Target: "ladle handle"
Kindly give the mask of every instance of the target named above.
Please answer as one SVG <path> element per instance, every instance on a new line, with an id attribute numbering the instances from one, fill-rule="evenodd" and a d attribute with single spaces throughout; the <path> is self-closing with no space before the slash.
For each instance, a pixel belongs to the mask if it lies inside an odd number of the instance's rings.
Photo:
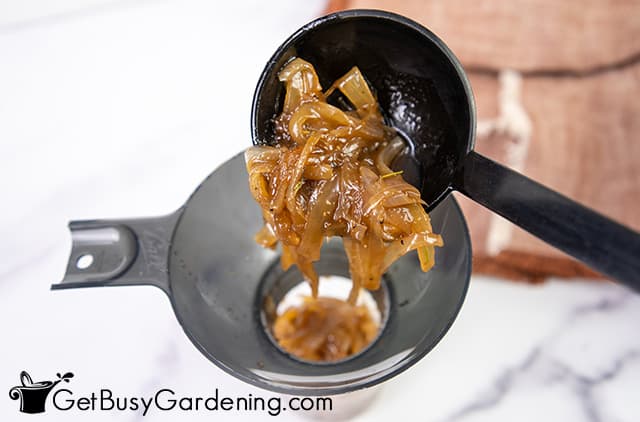
<path id="1" fill-rule="evenodd" d="M 475 152 L 471 152 L 466 158 L 460 174 L 453 187 L 473 200 L 505 218 L 544 241 L 583 262 L 593 269 L 635 290 L 640 293 L 640 234 L 546 187 Z"/>
<path id="2" fill-rule="evenodd" d="M 180 215 L 180 211 L 170 215 L 161 217 L 120 220 L 101 220 L 73 221 L 69 223 L 72 239 L 72 248 L 64 278 L 60 283 L 51 285 L 51 289 L 60 289 L 101 286 L 144 285 L 152 285 L 160 288 L 168 294 L 169 290 L 168 269 L 168 257 L 171 238 L 177 221 Z"/>

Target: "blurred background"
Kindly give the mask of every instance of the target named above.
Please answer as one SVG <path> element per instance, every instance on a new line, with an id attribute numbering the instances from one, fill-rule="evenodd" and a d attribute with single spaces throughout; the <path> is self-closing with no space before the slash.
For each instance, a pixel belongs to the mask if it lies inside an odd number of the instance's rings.
<path id="1" fill-rule="evenodd" d="M 379 8 L 403 14 L 427 26 L 449 45 L 469 73 L 479 111 L 477 150 L 634 228 L 640 229 L 637 198 L 640 193 L 640 119 L 640 2 L 617 0 L 418 1 L 414 0 L 295 1 L 291 0 L 214 2 L 195 0 L 0 0 L 0 257 L 0 330 L 1 336 L 0 385 L 11 388 L 24 368 L 40 381 L 69 370 L 77 374 L 73 384 L 80 392 L 107 386 L 127 395 L 148 395 L 165 386 L 186 394 L 204 395 L 217 387 L 227 395 L 269 395 L 232 378 L 205 359 L 185 337 L 164 294 L 151 288 L 91 289 L 50 292 L 48 287 L 62 278 L 71 245 L 66 225 L 69 220 L 161 215 L 175 210 L 213 169 L 250 145 L 249 116 L 253 92 L 261 70 L 277 46 L 301 25 L 327 12 L 348 8 Z M 640 421 L 640 402 L 634 398 L 640 386 L 640 299 L 465 199 L 459 197 L 470 225 L 474 248 L 474 275 L 465 305 L 447 337 L 416 366 L 384 384 L 369 406 L 353 420 L 369 421 L 402 418 L 436 421 L 560 420 L 567 421 Z M 152 420 L 204 418 L 262 420 L 267 414 L 165 413 L 146 416 Z M 65 420 L 138 420 L 143 416 L 129 412 L 64 413 Z M 0 420 L 23 419 L 7 393 L 0 401 Z M 292 411 L 279 417 L 287 421 L 310 417 Z M 55 421 L 60 412 L 42 415 Z"/>

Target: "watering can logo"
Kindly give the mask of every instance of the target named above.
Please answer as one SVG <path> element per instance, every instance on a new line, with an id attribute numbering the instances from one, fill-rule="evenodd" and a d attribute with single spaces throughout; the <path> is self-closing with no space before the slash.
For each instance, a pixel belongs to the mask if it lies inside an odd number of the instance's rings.
<path id="1" fill-rule="evenodd" d="M 9 394 L 10 398 L 14 400 L 20 399 L 20 411 L 24 413 L 44 413 L 46 400 L 49 394 L 57 384 L 63 381 L 68 382 L 74 376 L 72 372 L 68 372 L 63 375 L 57 374 L 58 379 L 55 381 L 47 381 L 33 382 L 30 376 L 25 370 L 20 373 L 20 380 L 22 385 L 16 386 L 10 389 Z"/>

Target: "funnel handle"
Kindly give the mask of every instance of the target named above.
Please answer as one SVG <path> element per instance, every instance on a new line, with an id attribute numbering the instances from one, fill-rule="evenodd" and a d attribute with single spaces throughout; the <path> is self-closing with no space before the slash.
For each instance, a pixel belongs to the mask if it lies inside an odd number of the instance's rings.
<path id="1" fill-rule="evenodd" d="M 629 287 L 640 293 L 640 234 L 542 185 L 475 152 L 470 152 L 466 158 L 463 166 L 454 183 L 453 188 L 551 245 L 581 261 L 596 271 Z"/>
<path id="2" fill-rule="evenodd" d="M 85 287 L 136 285 L 154 285 L 169 294 L 168 258 L 171 239 L 181 210 L 167 216 L 147 218 L 116 220 L 97 220 L 73 221 L 69 223 L 72 240 L 72 247 L 65 275 L 62 281 L 51 286 L 52 290 Z"/>

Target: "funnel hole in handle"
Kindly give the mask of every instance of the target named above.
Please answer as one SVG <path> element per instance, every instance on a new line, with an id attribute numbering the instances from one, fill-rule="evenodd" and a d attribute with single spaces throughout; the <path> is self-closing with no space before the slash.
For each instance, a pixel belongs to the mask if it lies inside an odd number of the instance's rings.
<path id="1" fill-rule="evenodd" d="M 94 259 L 93 255 L 89 253 L 80 256 L 76 261 L 76 267 L 80 270 L 88 269 L 93 263 Z"/>

